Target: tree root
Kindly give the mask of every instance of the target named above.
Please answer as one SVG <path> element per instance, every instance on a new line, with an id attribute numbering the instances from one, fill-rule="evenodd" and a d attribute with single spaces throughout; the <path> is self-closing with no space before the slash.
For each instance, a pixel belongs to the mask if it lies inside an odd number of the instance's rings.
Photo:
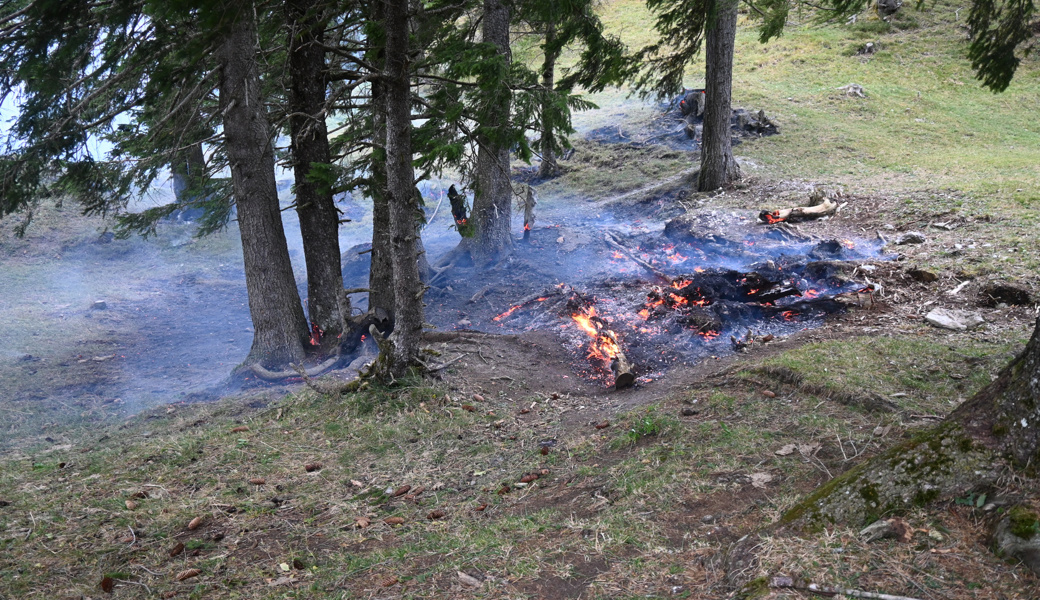
<path id="1" fill-rule="evenodd" d="M 341 355 L 337 354 L 320 364 L 305 370 L 301 367 L 297 370 L 272 371 L 265 368 L 258 363 L 250 365 L 249 369 L 260 378 L 266 381 L 277 381 L 300 375 L 301 372 L 310 378 L 321 374 L 328 370 L 339 361 Z"/>

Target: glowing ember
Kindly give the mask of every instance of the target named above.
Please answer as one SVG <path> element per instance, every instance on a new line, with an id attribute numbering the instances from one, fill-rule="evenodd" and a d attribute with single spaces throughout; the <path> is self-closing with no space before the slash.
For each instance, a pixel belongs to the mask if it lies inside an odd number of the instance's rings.
<path id="1" fill-rule="evenodd" d="M 793 320 L 797 314 L 797 312 L 793 311 L 783 311 L 781 314 L 785 320 Z"/>
<path id="2" fill-rule="evenodd" d="M 614 251 L 612 255 L 613 260 L 614 259 L 623 259 L 627 257 L 618 251 Z"/>
<path id="3" fill-rule="evenodd" d="M 771 212 L 763 212 L 761 216 L 765 219 L 766 223 L 770 224 L 774 224 L 779 223 L 785 221 L 785 219 L 779 216 L 779 211 L 775 211 Z"/>
<path id="4" fill-rule="evenodd" d="M 674 280 L 671 284 L 673 288 L 681 290 L 692 283 L 692 281 L 684 279 L 680 279 L 678 280 Z"/>
<path id="5" fill-rule="evenodd" d="M 803 297 L 810 299 L 818 297 L 822 293 L 818 290 L 814 289 L 810 289 L 803 292 Z"/>
<path id="6" fill-rule="evenodd" d="M 718 337 L 720 333 L 716 331 L 709 330 L 709 331 L 698 332 L 696 333 L 707 340 L 712 340 Z"/>
<path id="7" fill-rule="evenodd" d="M 694 270 L 694 272 L 699 273 L 701 273 L 705 272 L 705 269 L 701 267 L 695 267 Z"/>
<path id="8" fill-rule="evenodd" d="M 841 242 L 846 248 L 850 249 L 854 249 L 855 247 L 855 243 L 850 240 L 846 239 L 841 240 Z"/>
<path id="9" fill-rule="evenodd" d="M 502 320 L 502 319 L 506 318 L 517 310 L 521 308 L 521 305 L 516 305 L 511 307 L 506 311 L 493 318 L 493 320 L 497 322 Z"/>

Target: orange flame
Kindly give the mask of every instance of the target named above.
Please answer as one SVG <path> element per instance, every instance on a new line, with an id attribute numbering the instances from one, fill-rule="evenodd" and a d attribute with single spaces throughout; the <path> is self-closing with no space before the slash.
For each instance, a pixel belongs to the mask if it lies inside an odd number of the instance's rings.
<path id="1" fill-rule="evenodd" d="M 571 317 L 579 327 L 593 339 L 588 348 L 588 358 L 601 360 L 608 363 L 620 353 L 620 349 L 614 337 L 612 332 L 601 333 L 599 322 L 593 320 L 596 316 L 595 307 L 590 307 L 584 312 L 573 313 Z"/>
<path id="2" fill-rule="evenodd" d="M 771 212 L 763 212 L 761 215 L 768 224 L 774 224 L 779 223 L 785 221 L 785 219 L 779 216 L 779 211 L 775 211 Z"/>

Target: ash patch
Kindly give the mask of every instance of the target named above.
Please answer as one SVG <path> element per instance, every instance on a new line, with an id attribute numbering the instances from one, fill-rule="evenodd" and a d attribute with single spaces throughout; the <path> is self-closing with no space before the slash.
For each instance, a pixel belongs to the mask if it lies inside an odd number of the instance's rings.
<path id="1" fill-rule="evenodd" d="M 704 89 L 688 90 L 670 102 L 661 104 L 659 116 L 643 126 L 628 124 L 611 125 L 592 130 L 585 135 L 587 140 L 603 144 L 631 144 L 636 145 L 657 144 L 680 150 L 696 150 L 700 147 L 703 129 L 703 113 L 706 103 Z M 730 118 L 731 142 L 735 147 L 745 140 L 780 134 L 779 126 L 762 110 L 734 108 Z"/>

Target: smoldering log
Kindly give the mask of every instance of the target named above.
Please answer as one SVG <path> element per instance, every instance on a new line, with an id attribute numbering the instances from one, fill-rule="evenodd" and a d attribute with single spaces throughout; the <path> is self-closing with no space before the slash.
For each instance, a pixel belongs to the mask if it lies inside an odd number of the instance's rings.
<path id="1" fill-rule="evenodd" d="M 610 339 L 614 344 L 617 349 L 611 361 L 611 369 L 615 378 L 615 389 L 624 389 L 633 386 L 635 381 L 634 367 L 622 351 L 615 335 L 611 330 L 601 332 L 601 335 Z"/>
<path id="2" fill-rule="evenodd" d="M 537 202 L 533 188 L 528 184 L 524 204 L 524 226 L 523 241 L 529 241 L 531 230 L 533 227 L 535 220 L 534 208 Z"/>
<path id="3" fill-rule="evenodd" d="M 761 211 L 759 215 L 760 221 L 770 224 L 784 222 L 795 222 L 814 219 L 835 214 L 838 207 L 838 203 L 828 199 L 824 199 L 821 203 L 814 206 L 807 206 L 779 209 L 771 211 Z"/>

